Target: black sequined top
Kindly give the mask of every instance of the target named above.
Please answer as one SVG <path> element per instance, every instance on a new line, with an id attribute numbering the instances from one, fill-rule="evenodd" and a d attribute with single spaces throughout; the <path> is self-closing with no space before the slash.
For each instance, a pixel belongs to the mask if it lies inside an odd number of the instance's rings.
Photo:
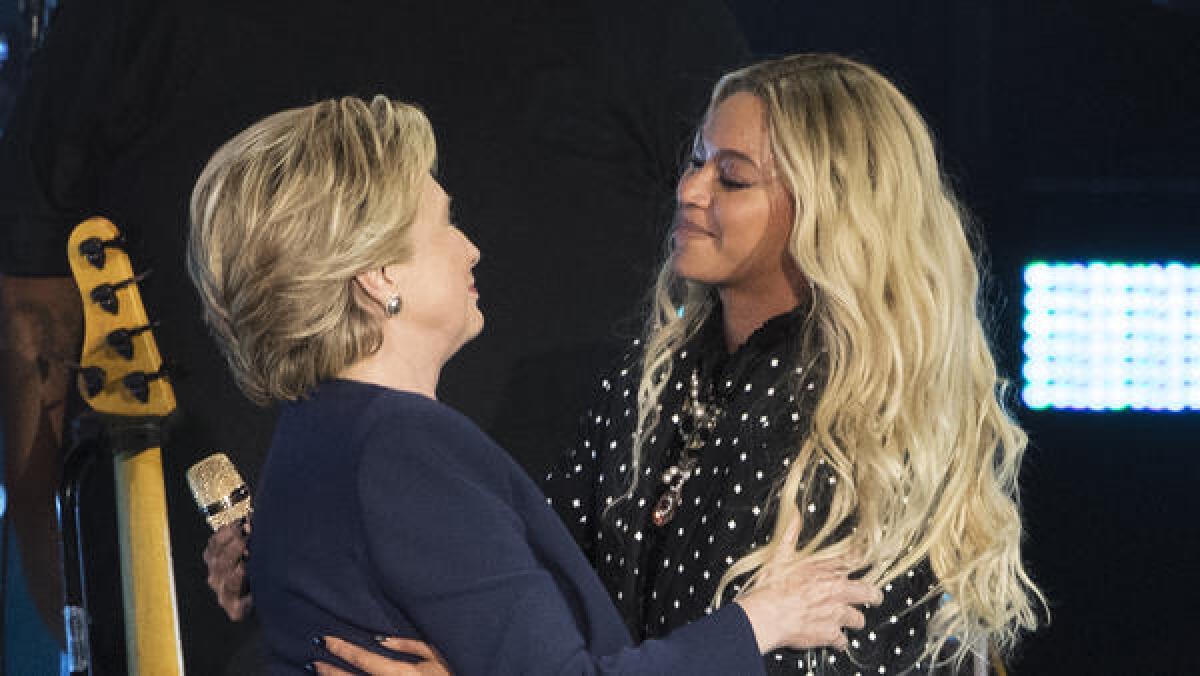
<path id="1" fill-rule="evenodd" d="M 719 312 L 675 356 L 670 380 L 661 397 L 662 411 L 645 449 L 641 479 L 631 499 L 618 500 L 628 486 L 632 441 L 637 422 L 636 391 L 639 380 L 640 342 L 636 342 L 610 375 L 601 381 L 601 399 L 583 418 L 579 444 L 568 452 L 561 467 L 545 476 L 546 492 L 602 578 L 636 639 L 656 638 L 709 612 L 719 579 L 738 558 L 769 541 L 775 518 L 768 505 L 775 484 L 782 481 L 797 452 L 821 386 L 819 360 L 798 357 L 805 311 L 797 310 L 768 320 L 732 356 L 726 352 Z M 849 632 L 850 653 L 831 650 L 776 651 L 765 657 L 768 673 L 873 675 L 929 672 L 928 660 L 917 661 L 925 644 L 927 623 L 936 601 L 922 601 L 935 582 L 927 562 L 885 584 L 883 605 L 865 609 L 866 628 Z M 653 524 L 650 514 L 665 488 L 659 476 L 678 460 L 684 443 L 680 414 L 694 370 L 723 411 L 699 456 L 696 472 L 683 486 L 682 501 L 674 518 L 661 527 Z M 815 502 L 803 507 L 814 516 L 805 523 L 814 525 L 828 509 L 829 491 L 814 490 Z M 837 477 L 818 468 L 814 480 L 832 485 Z M 816 530 L 806 526 L 802 541 Z M 726 597 L 739 590 L 736 580 Z"/>

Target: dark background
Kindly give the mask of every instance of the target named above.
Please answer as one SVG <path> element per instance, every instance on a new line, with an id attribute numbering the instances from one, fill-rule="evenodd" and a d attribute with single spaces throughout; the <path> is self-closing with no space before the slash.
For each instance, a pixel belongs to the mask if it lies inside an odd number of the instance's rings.
<path id="1" fill-rule="evenodd" d="M 800 51 L 835 51 L 870 62 L 898 83 L 924 113 L 939 143 L 945 168 L 981 226 L 989 254 L 995 343 L 1002 372 L 1016 378 L 1020 371 L 1021 267 L 1030 260 L 1175 260 L 1200 264 L 1200 0 L 992 2 L 935 1 L 814 3 L 797 0 L 730 1 L 752 50 L 758 57 Z M 1024 642 L 1011 671 L 1018 674 L 1200 674 L 1200 652 L 1192 642 L 1198 629 L 1200 550 L 1200 411 L 1180 414 L 1035 412 L 1016 408 L 1032 439 L 1022 479 L 1029 568 L 1051 601 L 1052 624 Z M 481 396 L 468 374 L 452 374 L 446 395 L 511 446 L 526 466 L 545 466 L 550 459 L 522 454 L 528 409 L 556 411 L 586 400 L 586 392 L 525 392 L 529 402 Z M 12 0 L 0 4 L 0 30 L 12 44 L 0 87 L 0 117 L 7 112 L 18 78 L 23 35 Z M 630 251 L 633 274 L 645 275 L 654 261 L 655 251 Z M 536 255 L 517 241 L 510 250 L 488 251 L 494 258 Z M 10 612 L 5 626 L 6 644 L 24 623 Z M 503 389 L 523 391 L 518 369 Z M 571 429 L 566 419 L 552 435 Z"/>

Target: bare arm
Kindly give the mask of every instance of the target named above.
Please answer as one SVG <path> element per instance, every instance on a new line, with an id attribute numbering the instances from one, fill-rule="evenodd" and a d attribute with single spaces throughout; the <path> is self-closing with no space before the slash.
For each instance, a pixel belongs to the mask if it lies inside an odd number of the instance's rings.
<path id="1" fill-rule="evenodd" d="M 5 482 L 11 516 L 29 589 L 40 614 L 55 636 L 61 637 L 61 569 L 54 495 L 60 478 L 64 404 L 72 376 L 67 363 L 77 361 L 82 335 L 82 309 L 74 281 L 67 277 L 32 278 L 0 276 L 0 380 L 3 396 L 2 407 L 5 465 Z"/>

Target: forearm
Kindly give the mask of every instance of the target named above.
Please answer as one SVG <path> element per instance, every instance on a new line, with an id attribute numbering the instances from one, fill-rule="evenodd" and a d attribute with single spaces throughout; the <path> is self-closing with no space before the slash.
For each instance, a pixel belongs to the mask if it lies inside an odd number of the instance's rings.
<path id="1" fill-rule="evenodd" d="M 11 516 L 30 592 L 46 623 L 58 634 L 61 621 L 61 581 L 54 494 L 60 478 L 65 399 L 72 378 L 69 363 L 77 360 L 82 331 L 80 300 L 73 281 L 68 278 L 23 278 L 3 276 L 0 280 L 0 376 L 3 396 L 2 406 L 5 462 L 4 478 Z"/>

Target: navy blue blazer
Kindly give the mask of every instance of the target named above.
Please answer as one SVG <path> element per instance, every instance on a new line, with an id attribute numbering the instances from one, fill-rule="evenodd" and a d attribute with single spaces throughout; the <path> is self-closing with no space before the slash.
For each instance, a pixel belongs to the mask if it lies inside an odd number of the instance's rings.
<path id="1" fill-rule="evenodd" d="M 296 673 L 310 660 L 330 657 L 310 641 L 315 635 L 338 635 L 367 645 L 374 634 L 419 638 L 438 648 L 456 674 L 763 674 L 764 668 L 749 621 L 740 607 L 732 603 L 664 638 L 635 645 L 604 587 L 539 489 L 512 458 L 463 415 L 427 397 L 357 382 L 337 380 L 321 384 L 310 398 L 285 405 L 257 490 L 249 574 L 268 649 L 271 673 Z"/>

